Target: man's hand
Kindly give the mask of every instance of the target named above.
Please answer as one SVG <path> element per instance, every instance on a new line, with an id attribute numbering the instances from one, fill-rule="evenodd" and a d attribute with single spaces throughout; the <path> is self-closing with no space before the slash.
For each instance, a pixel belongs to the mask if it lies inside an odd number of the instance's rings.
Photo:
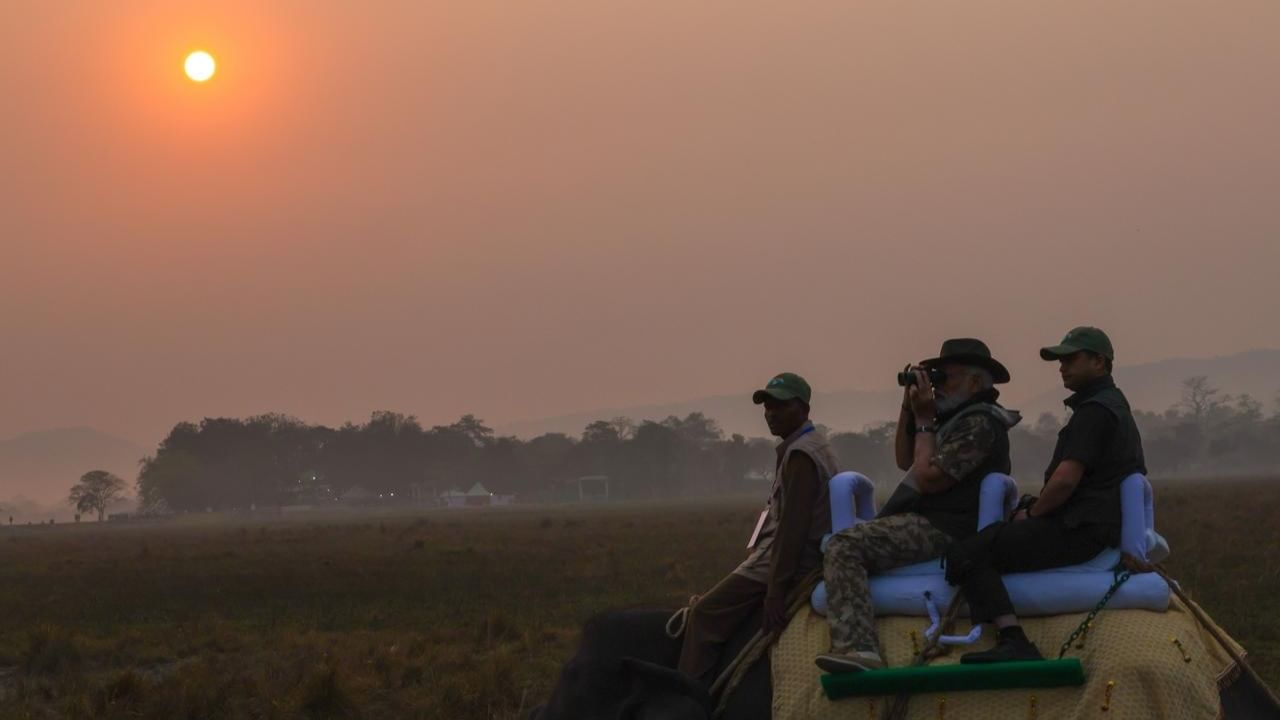
<path id="1" fill-rule="evenodd" d="M 1031 517 L 1030 512 L 1033 505 L 1037 502 L 1038 498 L 1029 494 L 1024 494 L 1019 500 L 1010 518 L 1010 522 L 1028 519 Z"/>
<path id="2" fill-rule="evenodd" d="M 917 367 L 914 371 L 917 377 L 916 384 L 908 388 L 908 396 L 912 410 L 918 423 L 923 424 L 932 424 L 937 414 L 934 390 L 930 382 L 928 374 L 924 369 Z"/>
<path id="3" fill-rule="evenodd" d="M 785 600 L 782 596 L 767 595 L 764 602 L 764 613 L 763 628 L 766 633 L 781 632 L 787 621 L 786 615 Z"/>

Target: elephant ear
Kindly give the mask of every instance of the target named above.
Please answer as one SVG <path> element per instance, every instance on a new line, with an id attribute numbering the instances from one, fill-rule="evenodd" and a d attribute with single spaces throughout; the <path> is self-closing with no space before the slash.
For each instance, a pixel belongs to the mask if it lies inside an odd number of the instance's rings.
<path id="1" fill-rule="evenodd" d="M 631 657 L 621 659 L 622 668 L 632 676 L 632 692 L 622 705 L 617 720 L 645 720 L 650 717 L 677 720 L 704 720 L 711 717 L 712 703 L 708 691 L 692 678 L 674 669 Z"/>

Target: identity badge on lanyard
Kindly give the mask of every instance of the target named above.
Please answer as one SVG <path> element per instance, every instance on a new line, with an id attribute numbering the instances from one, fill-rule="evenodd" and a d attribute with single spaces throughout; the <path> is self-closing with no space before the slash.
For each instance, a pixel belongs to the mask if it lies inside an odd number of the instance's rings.
<path id="1" fill-rule="evenodd" d="M 761 513 L 754 530 L 747 545 L 747 549 L 753 549 L 756 545 L 769 513 L 769 509 L 767 506 Z"/>
<path id="2" fill-rule="evenodd" d="M 765 509 L 761 512 L 754 530 L 747 545 L 747 549 L 754 549 L 759 539 L 759 536 L 766 522 L 770 508 L 775 496 L 771 494 L 769 502 Z M 810 425 L 799 432 L 797 438 L 815 430 L 814 426 Z M 779 492 L 782 488 L 775 486 L 774 494 Z M 779 466 L 778 471 L 782 471 Z"/>

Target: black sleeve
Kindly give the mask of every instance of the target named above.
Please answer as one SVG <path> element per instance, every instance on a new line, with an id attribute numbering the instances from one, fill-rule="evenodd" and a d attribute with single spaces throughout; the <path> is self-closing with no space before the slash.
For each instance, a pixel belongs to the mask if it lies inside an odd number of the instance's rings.
<path id="1" fill-rule="evenodd" d="M 1087 471 L 1097 466 L 1116 429 L 1118 421 L 1113 413 L 1101 405 L 1093 403 L 1082 406 L 1075 410 L 1066 430 L 1061 461 L 1074 460 L 1082 464 Z"/>

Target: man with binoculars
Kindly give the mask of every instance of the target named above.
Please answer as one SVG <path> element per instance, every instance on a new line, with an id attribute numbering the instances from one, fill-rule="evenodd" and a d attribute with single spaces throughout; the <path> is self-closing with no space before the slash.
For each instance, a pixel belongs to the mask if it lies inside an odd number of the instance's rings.
<path id="1" fill-rule="evenodd" d="M 900 373 L 898 383 L 906 388 L 894 447 L 898 464 L 907 474 L 875 520 L 853 526 L 832 536 L 823 557 L 833 649 L 815 660 L 817 665 L 830 673 L 883 668 L 867 575 L 939 557 L 952 544 L 976 533 L 981 480 L 990 472 L 1011 472 L 1008 431 L 1021 417 L 997 404 L 998 392 L 993 386 L 1010 381 L 1009 373 L 981 340 L 964 338 L 944 341 L 940 354 Z"/>

